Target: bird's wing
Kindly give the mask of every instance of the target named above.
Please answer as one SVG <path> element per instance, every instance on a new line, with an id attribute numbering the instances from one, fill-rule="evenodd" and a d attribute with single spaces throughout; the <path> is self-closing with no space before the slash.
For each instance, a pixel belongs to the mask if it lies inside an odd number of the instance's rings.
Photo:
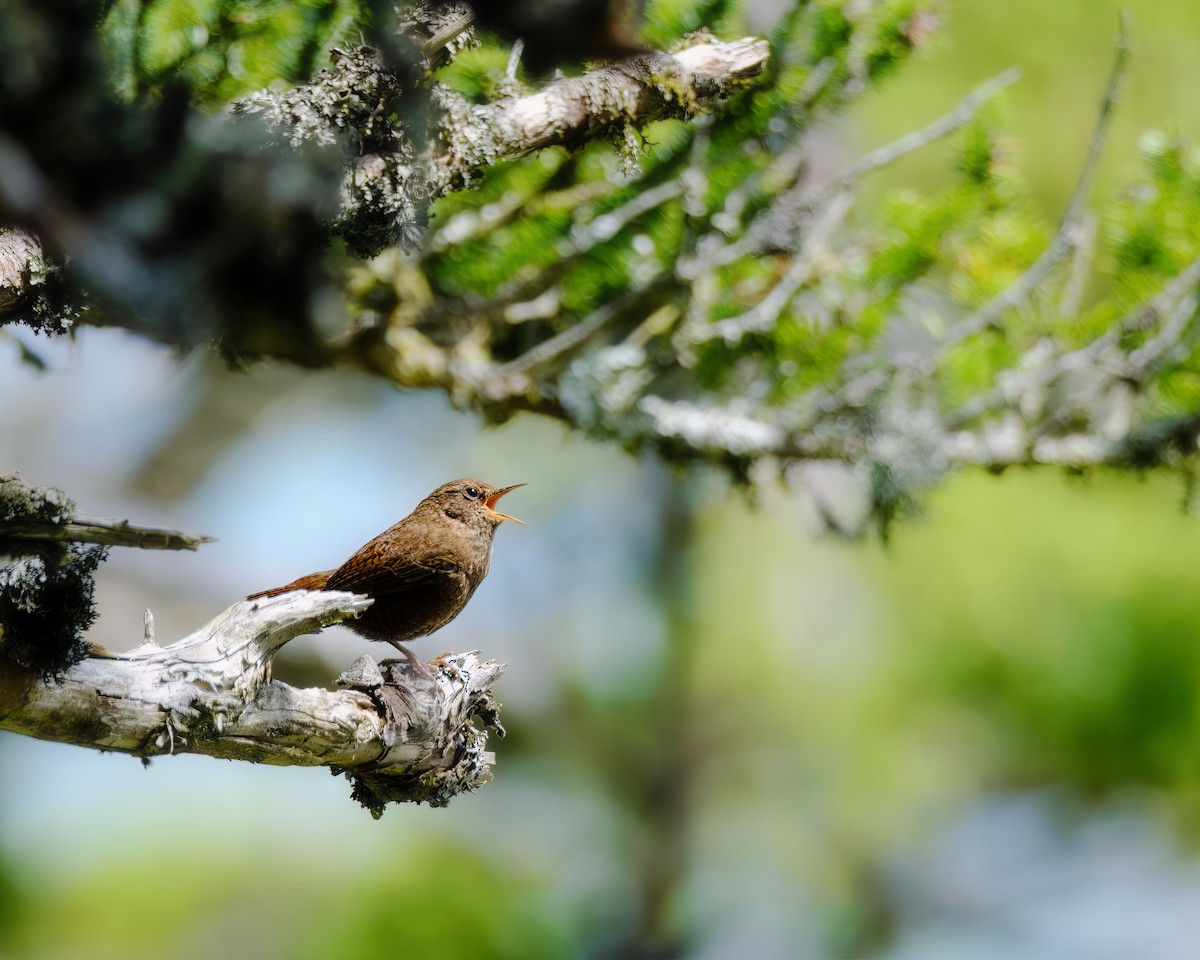
<path id="1" fill-rule="evenodd" d="M 269 589 L 252 594 L 246 597 L 247 601 L 266 597 L 271 597 L 298 590 L 319 590 L 326 589 L 328 578 L 336 571 L 324 571 L 317 573 L 309 574 L 283 586 Z"/>
<path id="2" fill-rule="evenodd" d="M 375 540 L 364 546 L 330 576 L 325 586 L 326 590 L 342 590 L 365 594 L 374 597 L 403 593 L 429 584 L 459 571 L 459 566 L 453 561 L 437 555 L 412 556 L 399 555 L 396 550 Z"/>

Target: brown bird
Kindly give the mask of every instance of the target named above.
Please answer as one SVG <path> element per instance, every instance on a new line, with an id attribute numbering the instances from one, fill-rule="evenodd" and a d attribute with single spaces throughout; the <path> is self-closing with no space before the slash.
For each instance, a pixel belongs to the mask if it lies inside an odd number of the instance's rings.
<path id="1" fill-rule="evenodd" d="M 310 574 L 288 584 L 247 596 L 248 601 L 298 590 L 334 590 L 365 594 L 375 601 L 357 620 L 346 621 L 346 626 L 368 639 L 390 643 L 427 679 L 433 674 L 403 643 L 427 635 L 446 625 L 460 613 L 489 571 L 496 528 L 504 521 L 524 522 L 494 510 L 501 497 L 525 483 L 499 489 L 478 480 L 460 479 L 440 486 L 416 506 L 412 513 L 363 546 L 337 569 Z"/>

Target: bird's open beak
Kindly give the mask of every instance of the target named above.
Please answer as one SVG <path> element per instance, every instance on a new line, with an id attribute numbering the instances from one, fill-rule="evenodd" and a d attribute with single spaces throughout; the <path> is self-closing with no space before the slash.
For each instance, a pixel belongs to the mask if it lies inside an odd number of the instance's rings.
<path id="1" fill-rule="evenodd" d="M 486 507 L 497 517 L 502 521 L 507 520 L 524 525 L 524 522 L 512 516 L 499 513 L 495 510 L 496 503 L 506 494 L 514 490 L 527 484 L 521 483 L 502 488 L 486 498 L 484 502 Z"/>

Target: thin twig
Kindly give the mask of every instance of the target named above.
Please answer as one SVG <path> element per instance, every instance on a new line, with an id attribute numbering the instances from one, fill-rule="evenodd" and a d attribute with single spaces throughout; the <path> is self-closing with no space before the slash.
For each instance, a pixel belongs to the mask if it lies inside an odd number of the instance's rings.
<path id="1" fill-rule="evenodd" d="M 420 262 L 424 263 L 434 255 L 489 235 L 519 218 L 535 218 L 548 211 L 574 209 L 612 194 L 616 188 L 608 182 L 585 182 L 546 194 L 523 194 L 513 191 L 498 199 L 483 206 L 453 215 L 431 232 L 420 254 Z"/>
<path id="2" fill-rule="evenodd" d="M 780 194 L 775 203 L 756 220 L 739 240 L 723 247 L 699 266 L 705 270 L 714 269 L 758 252 L 766 235 L 781 216 L 792 218 L 802 217 L 819 208 L 839 193 L 851 190 L 863 177 L 937 141 L 966 126 L 984 105 L 1001 90 L 1015 82 L 1021 75 L 1021 71 L 1014 67 L 987 81 L 962 100 L 952 111 L 925 127 L 881 147 L 864 156 L 841 173 L 808 194 L 798 195 L 799 187 Z"/>
<path id="3" fill-rule="evenodd" d="M 1157 294 L 1149 301 L 1132 314 L 1122 319 L 1116 326 L 1121 333 L 1152 329 L 1170 312 L 1174 305 L 1194 287 L 1200 284 L 1200 255 L 1194 259 Z"/>
<path id="4" fill-rule="evenodd" d="M 1081 348 L 1063 355 L 1029 372 L 1022 383 L 1021 393 L 1045 386 L 1070 371 L 1092 365 L 1108 350 L 1114 348 L 1127 333 L 1151 329 L 1165 318 L 1176 316 L 1181 302 L 1195 291 L 1200 282 L 1200 255 L 1152 298 L 1138 309 L 1120 320 L 1105 333 Z M 946 417 L 945 422 L 948 429 L 958 429 L 978 417 L 1010 405 L 1009 398 L 1013 391 L 1001 385 L 966 402 Z M 1155 357 L 1162 348 L 1160 341 L 1155 348 Z M 1178 329 L 1180 337 L 1186 329 L 1186 324 Z M 1134 371 L 1130 370 L 1123 375 L 1132 376 Z"/>
<path id="5" fill-rule="evenodd" d="M 1078 316 L 1082 303 L 1096 248 L 1097 230 L 1097 219 L 1094 214 L 1088 213 L 1081 218 L 1077 228 L 1077 233 L 1059 306 L 1060 316 L 1064 319 L 1070 319 Z"/>
<path id="6" fill-rule="evenodd" d="M 812 228 L 802 248 L 778 282 L 761 301 L 740 315 L 705 325 L 693 334 L 693 341 L 698 344 L 720 338 L 729 346 L 734 346 L 749 334 L 767 332 L 774 327 L 783 311 L 801 289 L 812 284 L 820 276 L 817 264 L 829 233 L 843 221 L 853 203 L 853 196 L 847 192 L 834 197 L 825 213 Z"/>
<path id="7" fill-rule="evenodd" d="M 85 542 L 111 546 L 134 547 L 143 549 L 194 550 L 201 544 L 216 541 L 214 537 L 188 534 L 173 530 L 138 526 L 123 520 L 102 520 L 79 517 L 62 523 L 28 521 L 15 523 L 0 524 L 0 539 Z"/>
<path id="8" fill-rule="evenodd" d="M 456 17 L 445 24 L 427 40 L 422 43 L 422 53 L 428 59 L 470 29 L 475 19 L 475 10 L 464 8 Z"/>
<path id="9" fill-rule="evenodd" d="M 793 112 L 808 112 L 817 98 L 824 89 L 832 76 L 837 64 L 836 57 L 826 57 L 819 62 L 811 69 L 803 87 L 792 106 Z"/>
<path id="10" fill-rule="evenodd" d="M 1025 302 L 1031 294 L 1045 279 L 1053 268 L 1071 253 L 1079 239 L 1079 229 L 1085 214 L 1085 207 L 1110 128 L 1117 96 L 1127 67 L 1129 50 L 1126 29 L 1126 18 L 1122 16 L 1115 44 L 1116 54 L 1106 90 L 1101 102 L 1097 121 L 1081 173 L 1067 208 L 1050 245 L 1022 276 L 953 328 L 939 344 L 932 359 L 934 363 L 947 348 L 994 325 L 1003 313 Z"/>
<path id="11" fill-rule="evenodd" d="M 537 369 L 544 367 L 584 344 L 636 302 L 667 285 L 671 275 L 662 274 L 645 287 L 633 291 L 599 308 L 577 323 L 551 338 L 541 342 L 510 362 L 484 371 L 477 379 L 484 384 L 479 391 L 492 400 L 527 393 L 529 376 Z"/>
<path id="12" fill-rule="evenodd" d="M 598 216 L 587 225 L 573 228 L 570 235 L 572 254 L 579 255 L 588 252 L 600 243 L 610 240 L 638 217 L 682 195 L 684 186 L 680 179 L 673 179 L 636 194 L 627 202 L 617 209 Z"/>
<path id="13" fill-rule="evenodd" d="M 519 277 L 505 284 L 489 299 L 470 303 L 466 310 L 478 320 L 503 317 L 514 304 L 526 303 L 538 298 L 554 287 L 569 270 L 598 245 L 611 239 L 640 216 L 680 196 L 684 190 L 679 180 L 672 180 L 637 194 L 620 207 L 599 216 L 586 225 L 573 229 L 560 250 L 557 258 L 533 277 Z M 590 198 L 590 193 L 582 192 L 583 197 Z M 603 190 L 597 200 L 609 192 Z"/>
<path id="14" fill-rule="evenodd" d="M 517 72 L 519 65 L 520 59 L 524 50 L 524 40 L 518 37 L 514 42 L 512 46 L 506 68 L 505 77 L 509 80 L 515 82 L 517 79 Z"/>
<path id="15" fill-rule="evenodd" d="M 1181 301 L 1167 318 L 1160 333 L 1129 355 L 1125 372 L 1128 377 L 1140 382 L 1172 361 L 1188 355 L 1195 342 L 1197 330 L 1197 321 L 1200 317 L 1197 305 L 1197 297 L 1194 291 Z"/>
<path id="16" fill-rule="evenodd" d="M 998 93 L 1021 77 L 1021 69 L 1013 67 L 984 83 L 960 102 L 953 111 L 922 129 L 911 133 L 879 148 L 861 158 L 836 177 L 826 183 L 810 195 L 807 203 L 812 207 L 819 206 L 835 194 L 849 189 L 865 176 L 937 141 L 966 126 L 984 105 Z"/>
<path id="17" fill-rule="evenodd" d="M 457 313 L 477 324 L 503 320 L 508 324 L 512 307 L 538 300 L 557 285 L 568 271 L 599 244 L 611 239 L 642 215 L 680 196 L 684 186 L 677 180 L 670 180 L 635 196 L 623 205 L 597 217 L 585 227 L 577 227 L 562 244 L 558 257 L 532 277 L 517 277 L 500 287 L 495 294 L 486 300 L 466 299 L 445 307 L 438 314 Z M 463 221 L 458 228 L 462 234 L 451 233 L 438 243 L 447 248 L 456 244 L 458 234 L 470 239 L 486 232 L 481 223 Z M 586 185 L 559 192 L 565 197 L 575 196 L 578 201 L 602 198 L 611 192 L 607 185 L 597 185 L 594 191 Z M 499 220 L 508 220 L 523 212 L 540 212 L 539 200 L 531 199 L 528 207 L 522 211 L 521 204 L 500 206 L 494 214 Z M 465 216 L 492 217 L 493 213 L 485 208 Z"/>

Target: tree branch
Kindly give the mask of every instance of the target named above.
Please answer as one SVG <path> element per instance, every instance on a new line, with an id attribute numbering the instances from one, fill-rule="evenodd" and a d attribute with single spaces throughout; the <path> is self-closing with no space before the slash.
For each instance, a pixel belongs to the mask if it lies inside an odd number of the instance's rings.
<path id="1" fill-rule="evenodd" d="M 651 53 L 585 73 L 579 77 L 561 79 L 528 96 L 503 99 L 477 107 L 442 87 L 434 91 L 443 115 L 440 123 L 444 152 L 431 163 L 432 195 L 441 196 L 464 185 L 479 168 L 549 146 L 578 144 L 629 124 L 639 127 L 667 117 L 691 118 L 713 110 L 736 90 L 744 87 L 765 68 L 770 53 L 767 42 L 756 37 L 725 43 L 712 39 L 669 54 Z"/>
<path id="2" fill-rule="evenodd" d="M 490 780 L 493 755 L 485 751 L 488 725 L 503 735 L 491 689 L 503 666 L 468 653 L 448 658 L 433 683 L 419 678 L 404 661 L 376 661 L 365 655 L 338 681 L 343 690 L 299 689 L 271 679 L 272 656 L 291 638 L 360 614 L 372 601 L 351 594 L 297 592 L 262 601 L 238 603 L 189 636 L 165 648 L 148 641 L 121 655 L 93 645 L 90 656 L 48 683 L 38 674 L 0 658 L 0 728 L 34 737 L 142 757 L 187 753 L 278 765 L 325 766 L 353 782 L 354 796 L 377 817 L 388 802 L 415 801 L 439 805 Z"/>
<path id="3" fill-rule="evenodd" d="M 706 38 L 672 54 L 654 52 L 550 83 L 537 92 L 478 105 L 439 84 L 431 90 L 438 123 L 435 138 L 387 119 L 409 93 L 376 50 L 334 51 L 333 66 L 311 83 L 282 92 L 261 91 L 232 104 L 235 114 L 262 113 L 268 125 L 285 133 L 293 144 L 342 142 L 351 131 L 356 148 L 343 180 L 342 206 L 335 226 L 359 255 L 368 256 L 397 241 L 412 249 L 428 203 L 470 183 L 481 169 L 552 145 L 575 145 L 667 117 L 690 118 L 716 109 L 732 93 L 747 86 L 766 66 L 770 52 L 767 41 L 751 37 L 727 43 Z"/>
<path id="4" fill-rule="evenodd" d="M 1096 222 L 1086 209 L 1129 58 L 1125 23 L 1076 188 L 1050 238 L 1007 178 L 994 134 L 982 129 L 967 142 L 961 183 L 887 229 L 862 229 L 850 213 L 863 177 L 967 125 L 986 101 L 1018 75 L 1010 70 L 978 88 L 949 114 L 815 183 L 807 182 L 813 116 L 859 93 L 865 78 L 825 50 L 816 61 L 803 40 L 817 24 L 800 3 L 773 48 L 754 37 L 727 43 L 700 34 L 672 54 L 648 52 L 525 92 L 518 78 L 516 49 L 487 103 L 434 84 L 435 65 L 467 42 L 457 13 L 448 49 L 438 29 L 420 29 L 399 46 L 335 51 L 332 66 L 311 83 L 283 93 L 261 92 L 235 105 L 235 112 L 260 112 L 286 138 L 342 146 L 342 205 L 333 226 L 357 255 L 425 240 L 416 257 L 394 250 L 342 276 L 351 317 L 314 345 L 322 362 L 345 362 L 407 388 L 435 388 L 494 423 L 526 410 L 546 414 L 599 438 L 651 449 L 679 463 L 716 462 L 746 480 L 757 461 L 841 461 L 869 485 L 882 516 L 958 464 L 1142 464 L 1157 437 L 1172 464 L 1192 426 L 1177 398 L 1156 397 L 1155 384 L 1192 364 L 1200 329 L 1191 265 L 1130 316 L 1115 319 L 1086 301 L 1106 263 L 1091 256 Z M 510 179 L 501 169 L 480 203 L 450 203 L 429 235 L 423 225 L 429 202 L 475 181 L 486 167 L 547 147 L 614 138 L 628 161 L 642 148 L 635 131 L 661 117 L 698 118 L 686 136 L 659 139 L 641 177 L 609 177 L 586 150 L 555 151 Z M 1142 256 L 1150 277 L 1166 262 L 1195 256 L 1182 239 L 1139 249 L 1117 271 L 1123 289 Z M 854 49 L 874 50 L 881 21 L 851 18 Z M 725 97 L 744 87 L 745 109 L 720 112 Z M 774 84 L 756 82 L 769 60 Z"/>
<path id="5" fill-rule="evenodd" d="M 173 530 L 135 525 L 126 520 L 107 520 L 76 517 L 62 522 L 42 522 L 38 521 L 0 522 L 0 540 L 67 541 L 93 543 L 108 546 L 136 547 L 141 549 L 192 550 L 205 543 L 214 542 L 216 537 L 189 534 Z"/>

